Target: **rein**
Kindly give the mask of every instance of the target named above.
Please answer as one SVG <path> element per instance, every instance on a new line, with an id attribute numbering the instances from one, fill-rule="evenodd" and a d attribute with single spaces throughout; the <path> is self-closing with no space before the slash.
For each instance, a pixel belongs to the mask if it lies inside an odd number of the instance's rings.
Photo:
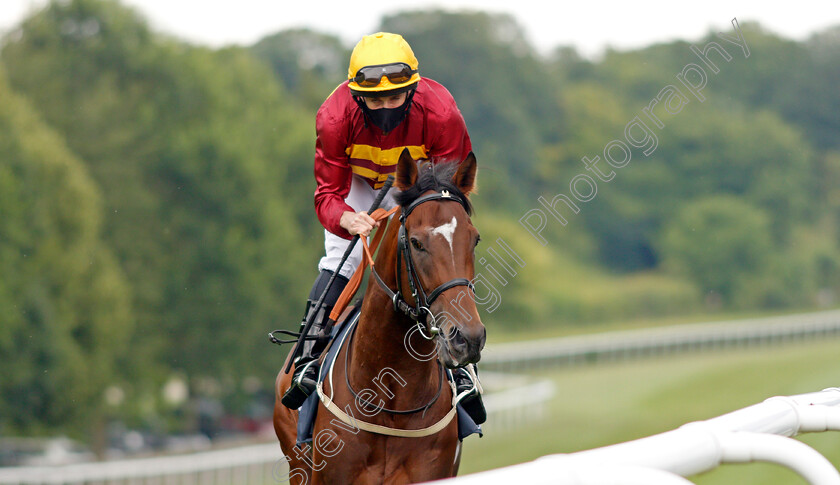
<path id="1" fill-rule="evenodd" d="M 416 438 L 433 435 L 444 429 L 457 416 L 457 405 L 471 390 L 458 394 L 454 383 L 449 382 L 452 393 L 452 406 L 445 416 L 430 426 L 418 429 L 407 429 L 393 428 L 368 422 L 347 414 L 333 400 L 333 371 L 336 365 L 332 364 L 329 369 L 328 378 L 330 385 L 330 396 L 323 391 L 324 379 L 319 379 L 315 387 L 320 400 L 324 407 L 341 421 L 354 429 L 364 430 L 371 433 L 397 437 Z M 359 315 L 352 321 L 347 324 L 352 325 L 337 343 L 339 347 L 344 346 L 348 333 L 354 334 Z M 349 352 L 349 343 L 346 351 Z"/>

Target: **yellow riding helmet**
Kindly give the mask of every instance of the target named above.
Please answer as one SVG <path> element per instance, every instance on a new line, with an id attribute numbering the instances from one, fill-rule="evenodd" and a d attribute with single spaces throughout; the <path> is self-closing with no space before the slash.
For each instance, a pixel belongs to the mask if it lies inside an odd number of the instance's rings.
<path id="1" fill-rule="evenodd" d="M 379 32 L 362 38 L 352 51 L 348 71 L 349 86 L 353 95 L 361 96 L 378 96 L 401 92 L 411 88 L 420 78 L 418 71 L 419 64 L 410 46 L 401 35 L 384 32 Z M 400 70 L 401 63 L 408 67 L 404 70 Z"/>

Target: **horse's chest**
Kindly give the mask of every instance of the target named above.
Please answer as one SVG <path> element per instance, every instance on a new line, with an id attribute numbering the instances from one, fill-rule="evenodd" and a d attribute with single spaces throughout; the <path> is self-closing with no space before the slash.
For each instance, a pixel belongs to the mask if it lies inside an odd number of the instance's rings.
<path id="1" fill-rule="evenodd" d="M 407 438 L 374 436 L 363 431 L 356 435 L 349 433 L 340 436 L 346 445 L 341 453 L 329 458 L 329 465 L 318 474 L 323 483 L 384 484 L 393 484 L 414 483 L 449 477 L 454 474 L 454 464 L 456 459 L 457 437 L 448 438 L 446 431 L 439 433 L 439 435 L 425 438 Z"/>

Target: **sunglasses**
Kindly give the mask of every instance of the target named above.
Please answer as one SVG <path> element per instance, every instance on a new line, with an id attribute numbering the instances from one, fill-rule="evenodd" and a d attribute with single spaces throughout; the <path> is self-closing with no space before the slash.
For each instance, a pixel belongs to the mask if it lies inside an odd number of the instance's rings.
<path id="1" fill-rule="evenodd" d="M 394 63 L 392 64 L 367 66 L 358 70 L 356 75 L 353 79 L 359 86 L 368 88 L 379 86 L 382 77 L 385 75 L 392 84 L 399 84 L 407 82 L 418 70 L 412 70 L 410 66 L 404 63 Z"/>

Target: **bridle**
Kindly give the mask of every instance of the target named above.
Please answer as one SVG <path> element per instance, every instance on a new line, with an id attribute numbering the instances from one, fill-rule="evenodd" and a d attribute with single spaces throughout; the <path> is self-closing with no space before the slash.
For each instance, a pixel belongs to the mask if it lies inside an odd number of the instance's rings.
<path id="1" fill-rule="evenodd" d="M 391 290 L 372 267 L 372 272 L 381 289 L 390 297 L 395 310 L 404 314 L 417 323 L 417 327 L 423 337 L 430 341 L 440 333 L 440 328 L 436 326 L 436 320 L 429 307 L 445 290 L 464 285 L 474 292 L 474 286 L 468 278 L 455 278 L 440 285 L 430 292 L 426 292 L 416 270 L 409 243 L 407 231 L 405 225 L 407 219 L 416 207 L 424 203 L 432 201 L 452 201 L 460 203 L 465 210 L 469 209 L 468 203 L 460 196 L 445 190 L 429 193 L 419 197 L 403 209 L 399 217 L 400 226 L 398 236 L 398 244 L 396 270 L 397 291 Z M 401 269 L 404 259 L 410 293 L 415 303 L 414 307 L 407 303 L 403 297 Z M 424 323 L 427 328 L 423 328 Z"/>

